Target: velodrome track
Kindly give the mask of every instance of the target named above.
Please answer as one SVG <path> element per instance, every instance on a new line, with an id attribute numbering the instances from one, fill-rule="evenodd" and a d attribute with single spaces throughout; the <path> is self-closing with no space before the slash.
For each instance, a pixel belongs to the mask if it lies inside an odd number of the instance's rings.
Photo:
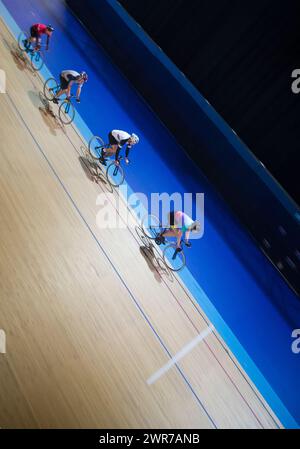
<path id="1" fill-rule="evenodd" d="M 7 353 L 0 357 L 0 427 L 58 427 L 239 428 L 270 428 L 282 426 L 215 331 L 211 332 L 206 317 L 180 280 L 161 270 L 156 271 L 146 256 L 132 215 L 130 227 L 119 230 L 98 228 L 96 222 L 97 211 L 96 199 L 99 194 L 105 195 L 108 207 L 113 208 L 118 192 L 109 190 L 106 184 L 93 182 L 82 152 L 83 141 L 74 126 L 62 128 L 54 118 L 45 114 L 39 96 L 43 80 L 20 63 L 14 54 L 15 40 L 1 20 L 0 29 L 0 57 L 7 76 L 7 93 L 0 96 L 1 173 L 0 184 L 0 279 L 2 295 L 0 304 L 1 324 L 7 335 Z M 164 372 L 163 367 L 183 349 L 186 354 Z M 148 381 L 157 373 L 154 383 Z"/>

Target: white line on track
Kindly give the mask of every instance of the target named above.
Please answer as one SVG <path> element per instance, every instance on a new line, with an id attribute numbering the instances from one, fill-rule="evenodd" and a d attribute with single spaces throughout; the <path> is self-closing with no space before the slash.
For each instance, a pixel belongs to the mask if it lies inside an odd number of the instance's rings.
<path id="1" fill-rule="evenodd" d="M 192 350 L 196 346 L 210 334 L 213 332 L 214 328 L 212 325 L 210 325 L 196 337 L 185 346 L 173 357 L 161 368 L 156 372 L 147 380 L 147 384 L 150 385 L 154 383 L 170 369 L 180 360 Z"/>

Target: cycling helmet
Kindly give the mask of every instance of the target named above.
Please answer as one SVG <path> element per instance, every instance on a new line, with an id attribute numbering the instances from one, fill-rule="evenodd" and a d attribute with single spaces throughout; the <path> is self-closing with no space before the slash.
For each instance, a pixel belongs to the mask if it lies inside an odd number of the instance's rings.
<path id="1" fill-rule="evenodd" d="M 136 134 L 132 133 L 131 138 L 131 140 L 135 143 L 133 144 L 138 144 L 139 142 L 139 138 Z"/>
<path id="2" fill-rule="evenodd" d="M 55 29 L 51 26 L 53 25 L 47 25 L 47 30 L 53 32 L 54 30 Z"/>
<path id="3" fill-rule="evenodd" d="M 81 76 L 84 80 L 86 83 L 88 81 L 88 77 L 87 73 L 83 71 L 83 72 L 80 73 Z"/>

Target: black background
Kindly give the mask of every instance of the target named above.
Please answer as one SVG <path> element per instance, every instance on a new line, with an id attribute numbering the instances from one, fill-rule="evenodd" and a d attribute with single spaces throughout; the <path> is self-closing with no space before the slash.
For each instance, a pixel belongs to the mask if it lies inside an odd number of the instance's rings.
<path id="1" fill-rule="evenodd" d="M 299 171 L 300 123 L 300 95 L 293 94 L 291 88 L 292 80 L 291 75 L 293 70 L 300 67 L 300 0 L 179 0 L 119 0 L 125 8 L 208 100 L 281 184 L 299 205 L 300 201 Z"/>
<path id="2" fill-rule="evenodd" d="M 160 447 L 169 448 L 171 444 L 149 444 L 143 443 L 145 433 L 150 433 L 159 435 L 163 433 L 180 434 L 183 438 L 184 433 L 189 434 L 194 433 L 199 435 L 200 443 L 192 444 L 178 444 L 171 446 L 178 448 L 198 448 L 204 445 L 207 445 L 214 441 L 219 444 L 226 443 L 226 441 L 231 444 L 238 442 L 239 446 L 244 443 L 246 437 L 250 444 L 262 443 L 266 438 L 266 443 L 271 444 L 276 439 L 277 443 L 284 444 L 292 444 L 294 431 L 282 430 L 265 430 L 263 433 L 259 430 L 201 430 L 197 429 L 179 430 L 156 429 L 146 430 L 128 429 L 122 430 L 110 429 L 94 430 L 96 429 L 82 430 L 60 430 L 56 429 L 36 430 L 4 430 L 0 429 L 0 436 L 1 447 L 4 449 L 14 447 L 27 447 L 40 449 L 45 447 L 62 448 L 78 448 L 82 449 L 120 448 L 144 448 Z M 126 435 L 133 436 L 134 440 L 132 446 L 127 446 L 124 444 L 99 444 L 99 438 L 107 434 L 108 432 L 110 436 L 122 436 Z M 140 441 L 135 440 L 139 437 Z"/>

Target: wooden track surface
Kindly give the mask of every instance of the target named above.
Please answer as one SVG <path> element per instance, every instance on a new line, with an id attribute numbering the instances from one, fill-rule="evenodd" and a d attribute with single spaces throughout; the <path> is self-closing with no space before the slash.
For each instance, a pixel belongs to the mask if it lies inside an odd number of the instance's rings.
<path id="1" fill-rule="evenodd" d="M 100 193 L 113 211 L 119 192 L 110 190 L 105 182 L 93 182 L 81 149 L 84 143 L 74 126 L 62 128 L 56 120 L 44 111 L 39 96 L 43 81 L 15 56 L 16 43 L 4 24 L 0 21 L 0 59 L 7 76 L 7 93 L 0 96 L 0 328 L 6 332 L 7 354 L 0 354 L 0 428 L 104 427 L 109 428 L 274 428 L 280 423 L 215 331 L 200 342 L 183 358 L 150 386 L 146 381 L 184 347 L 206 329 L 210 324 L 190 294 L 177 278 L 153 266 L 135 228 L 134 216 L 130 217 L 132 226 L 119 230 L 97 228 L 96 218 L 99 208 L 95 201 Z"/>

